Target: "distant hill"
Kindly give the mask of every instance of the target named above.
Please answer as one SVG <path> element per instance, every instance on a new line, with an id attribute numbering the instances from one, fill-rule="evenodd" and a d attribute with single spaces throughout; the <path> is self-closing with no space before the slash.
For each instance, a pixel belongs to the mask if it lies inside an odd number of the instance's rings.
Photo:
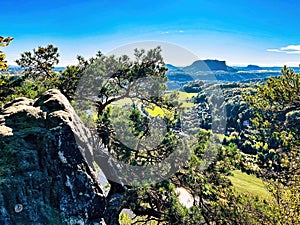
<path id="1" fill-rule="evenodd" d="M 19 72 L 23 71 L 23 68 L 19 67 L 21 66 L 9 65 L 8 71 L 13 73 L 15 72 Z M 66 69 L 66 67 L 55 67 L 53 70 L 56 72 L 62 71 Z"/>
<path id="2" fill-rule="evenodd" d="M 255 65 L 249 65 L 244 69 L 249 70 L 261 70 L 263 69 L 259 66 Z"/>
<path id="3" fill-rule="evenodd" d="M 168 87 L 172 86 L 176 87 L 181 86 L 186 83 L 196 80 L 215 81 L 226 81 L 230 82 L 237 81 L 246 81 L 260 79 L 264 79 L 271 76 L 277 76 L 281 74 L 282 67 L 262 67 L 255 65 L 251 64 L 247 66 L 237 66 L 231 67 L 226 64 L 226 61 L 214 60 L 209 59 L 205 60 L 198 60 L 192 63 L 191 65 L 183 67 L 175 66 L 171 64 L 165 64 L 168 69 L 167 73 L 168 79 Z M 9 67 L 9 72 L 12 74 L 17 74 L 23 71 L 22 67 L 11 65 Z M 66 67 L 55 67 L 54 71 L 58 72 L 64 70 Z M 299 68 L 291 67 L 296 73 L 300 72 Z"/>
<path id="4" fill-rule="evenodd" d="M 10 72 L 19 72 L 23 70 L 21 67 L 12 65 L 9 65 L 8 70 Z"/>
<path id="5" fill-rule="evenodd" d="M 183 72 L 183 70 L 179 67 L 175 66 L 171 64 L 166 64 L 166 67 L 170 73 L 172 70 L 172 72 L 176 71 L 177 72 Z"/>
<path id="6" fill-rule="evenodd" d="M 238 71 L 236 69 L 227 65 L 226 66 L 226 61 L 222 61 L 216 60 L 206 59 L 208 60 L 198 60 L 192 63 L 191 65 L 183 67 L 178 67 L 171 64 L 166 64 L 166 68 L 167 67 L 169 72 L 178 72 L 193 73 L 209 71 L 219 71 L 234 72 Z"/>
<path id="7" fill-rule="evenodd" d="M 189 66 L 183 67 L 182 69 L 183 71 L 193 73 L 201 71 L 223 71 L 232 72 L 236 72 L 237 70 L 233 68 L 226 65 L 226 61 L 212 60 L 197 60 Z"/>
<path id="8" fill-rule="evenodd" d="M 197 60 L 188 66 L 182 67 L 177 67 L 173 65 L 169 64 L 165 65 L 168 69 L 167 75 L 168 77 L 168 85 L 169 89 L 175 88 L 183 85 L 194 80 L 201 80 L 209 82 L 221 81 L 224 82 L 238 82 L 265 79 L 272 76 L 277 76 L 281 74 L 281 67 L 262 67 L 255 65 L 250 65 L 242 67 L 231 67 L 226 64 L 226 61 L 212 60 Z"/>

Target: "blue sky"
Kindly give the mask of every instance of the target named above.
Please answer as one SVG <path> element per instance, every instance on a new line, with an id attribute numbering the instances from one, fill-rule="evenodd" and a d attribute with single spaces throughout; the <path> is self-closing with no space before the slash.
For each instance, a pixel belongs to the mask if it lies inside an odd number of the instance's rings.
<path id="1" fill-rule="evenodd" d="M 194 53 L 201 59 L 213 59 L 226 60 L 228 65 L 246 65 L 250 64 L 283 66 L 284 64 L 296 66 L 300 63 L 300 18 L 297 14 L 300 7 L 300 1 L 283 0 L 268 0 L 264 1 L 254 0 L 249 1 L 239 0 L 226 1 L 212 0 L 162 0 L 158 1 L 132 0 L 115 1 L 107 0 L 75 0 L 71 1 L 61 0 L 44 1 L 40 0 L 10 0 L 1 2 L 1 13 L 0 36 L 11 36 L 15 38 L 11 45 L 2 50 L 7 54 L 9 64 L 13 64 L 22 52 L 52 43 L 60 49 L 60 66 L 75 63 L 77 54 L 87 57 L 91 57 L 99 50 L 106 53 L 117 47 L 131 43 L 152 40 L 167 42 L 181 46 Z"/>

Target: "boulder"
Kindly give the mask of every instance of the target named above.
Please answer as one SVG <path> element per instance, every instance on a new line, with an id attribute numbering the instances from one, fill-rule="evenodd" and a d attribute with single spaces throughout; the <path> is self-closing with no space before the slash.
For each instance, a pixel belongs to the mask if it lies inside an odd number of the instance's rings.
<path id="1" fill-rule="evenodd" d="M 7 104 L 1 109 L 0 122 L 0 223 L 5 225 L 16 224 L 103 224 L 107 201 L 94 166 L 93 146 L 90 144 L 93 138 L 89 130 L 83 124 L 66 98 L 57 90 L 52 89 L 46 92 L 39 98 L 35 100 L 24 98 L 19 98 Z"/>

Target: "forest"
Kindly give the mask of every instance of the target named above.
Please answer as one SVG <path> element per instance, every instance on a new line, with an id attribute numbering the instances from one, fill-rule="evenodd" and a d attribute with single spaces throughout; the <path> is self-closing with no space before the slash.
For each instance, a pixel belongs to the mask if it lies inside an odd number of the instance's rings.
<path id="1" fill-rule="evenodd" d="M 300 74 L 283 65 L 280 76 L 238 82 L 224 81 L 215 82 L 196 80 L 185 83 L 179 90 L 168 90 L 167 68 L 161 53 L 162 49 L 158 47 L 148 50 L 134 49 L 134 60 L 125 55 L 120 57 L 106 56 L 99 51 L 95 56 L 88 59 L 78 55 L 76 65 L 70 65 L 60 70 L 55 69 L 59 61 L 58 48 L 52 45 L 37 48 L 32 51 L 24 52 L 16 62 L 22 70 L 13 72 L 8 70 L 8 66 L 5 60 L 5 47 L 13 43 L 11 38 L 0 37 L 0 67 L 0 115 L 11 101 L 21 97 L 36 99 L 49 89 L 57 89 L 67 98 L 84 123 L 107 149 L 109 153 L 115 160 L 113 165 L 104 166 L 101 154 L 95 152 L 95 161 L 106 177 L 107 199 L 117 196 L 121 199 L 115 218 L 105 219 L 106 224 L 263 224 L 269 225 L 300 224 L 300 134 Z M 20 173 L 12 163 L 10 149 L 3 147 L 0 154 L 0 190 L 4 180 L 16 173 Z M 4 139 L 0 135 L 0 146 L 5 146 Z M 117 170 L 117 175 L 112 172 Z"/>

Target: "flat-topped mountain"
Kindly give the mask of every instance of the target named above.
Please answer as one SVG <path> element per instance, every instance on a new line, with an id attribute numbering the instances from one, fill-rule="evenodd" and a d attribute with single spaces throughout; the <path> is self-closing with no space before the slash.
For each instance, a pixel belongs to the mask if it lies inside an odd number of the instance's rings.
<path id="1" fill-rule="evenodd" d="M 166 66 L 170 72 L 180 72 L 193 73 L 209 71 L 221 71 L 232 72 L 236 72 L 237 70 L 233 68 L 226 65 L 226 61 L 222 61 L 216 60 L 206 59 L 208 60 L 198 60 L 192 63 L 191 65 L 183 67 L 177 67 L 168 63 Z"/>
<path id="2" fill-rule="evenodd" d="M 281 67 L 260 67 L 256 65 L 251 65 L 240 67 L 232 67 L 227 65 L 225 61 L 208 59 L 206 60 L 198 60 L 192 63 L 191 65 L 183 67 L 177 67 L 168 63 L 166 66 L 168 69 L 167 73 L 168 79 L 168 88 L 173 89 L 180 87 L 184 84 L 188 82 L 196 80 L 215 81 L 226 81 L 230 82 L 237 81 L 235 82 L 257 79 L 264 79 L 271 76 L 277 76 L 281 74 Z"/>
<path id="3" fill-rule="evenodd" d="M 225 71 L 232 72 L 236 71 L 235 69 L 226 65 L 226 61 L 212 60 L 197 60 L 189 66 L 183 67 L 183 70 L 187 72 L 191 72 L 206 71 Z"/>

